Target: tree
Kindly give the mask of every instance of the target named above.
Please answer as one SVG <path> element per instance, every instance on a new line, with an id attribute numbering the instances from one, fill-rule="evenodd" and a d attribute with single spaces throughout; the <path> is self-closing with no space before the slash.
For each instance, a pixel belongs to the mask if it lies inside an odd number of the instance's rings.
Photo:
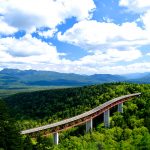
<path id="1" fill-rule="evenodd" d="M 26 150 L 32 150 L 33 149 L 33 145 L 30 137 L 28 136 L 26 136 L 23 143 L 23 149 Z"/>
<path id="2" fill-rule="evenodd" d="M 36 150 L 47 150 L 52 149 L 53 145 L 52 138 L 50 137 L 43 137 L 39 134 L 37 137 L 37 142 L 35 146 L 36 148 Z"/>
<path id="3" fill-rule="evenodd" d="M 116 113 L 115 111 L 114 116 L 112 116 L 111 125 L 113 126 L 124 127 L 126 125 L 124 121 L 123 115 L 121 113 L 117 112 Z"/>
<path id="4" fill-rule="evenodd" d="M 141 141 L 138 146 L 139 146 L 139 149 L 142 150 L 149 150 L 150 148 L 150 134 L 146 133 L 148 134 L 145 134 L 141 140 Z"/>
<path id="5" fill-rule="evenodd" d="M 0 149 L 11 150 L 20 150 L 22 146 L 21 136 L 18 129 L 16 128 L 15 123 L 10 117 L 8 113 L 8 110 L 4 102 L 5 101 L 0 100 Z"/>

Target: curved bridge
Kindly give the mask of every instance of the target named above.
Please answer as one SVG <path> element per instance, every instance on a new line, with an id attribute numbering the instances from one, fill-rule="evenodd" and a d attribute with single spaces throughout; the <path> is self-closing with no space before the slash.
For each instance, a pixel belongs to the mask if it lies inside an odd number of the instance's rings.
<path id="1" fill-rule="evenodd" d="M 72 127 L 77 126 L 86 122 L 86 130 L 87 132 L 92 129 L 92 119 L 98 116 L 103 113 L 104 113 L 104 123 L 105 127 L 109 127 L 109 109 L 117 105 L 118 105 L 118 111 L 122 113 L 123 113 L 123 102 L 128 101 L 129 99 L 140 95 L 142 93 L 133 93 L 135 94 L 131 94 L 127 95 L 112 99 L 113 100 L 108 101 L 97 107 L 91 110 L 76 116 L 71 118 L 67 119 L 54 123 L 46 125 L 39 127 L 26 130 L 22 131 L 21 130 L 21 134 L 32 134 L 36 132 L 44 131 L 44 133 L 47 133 L 48 130 L 48 133 L 54 133 L 54 143 L 57 144 L 58 144 L 58 132 Z"/>

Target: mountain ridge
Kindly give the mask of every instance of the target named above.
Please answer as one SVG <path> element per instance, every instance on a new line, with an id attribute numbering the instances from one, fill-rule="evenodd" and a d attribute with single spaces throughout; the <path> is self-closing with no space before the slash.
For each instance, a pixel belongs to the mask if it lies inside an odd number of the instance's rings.
<path id="1" fill-rule="evenodd" d="M 119 75 L 107 74 L 99 74 L 87 75 L 83 75 L 72 73 L 62 73 L 51 71 L 42 71 L 32 70 L 28 70 L 10 69 L 6 68 L 0 71 L 0 88 L 6 88 L 12 86 L 58 86 L 79 86 L 88 85 L 105 83 L 114 82 L 126 82 L 145 83 L 150 83 L 150 81 L 148 80 L 150 77 L 150 73 L 140 74 L 137 73 L 137 77 L 136 74 Z M 135 76 L 135 78 L 132 77 Z"/>

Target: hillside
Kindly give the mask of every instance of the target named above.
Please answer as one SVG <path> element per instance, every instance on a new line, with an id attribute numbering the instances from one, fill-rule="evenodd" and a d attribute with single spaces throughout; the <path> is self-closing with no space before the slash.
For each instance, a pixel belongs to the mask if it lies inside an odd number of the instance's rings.
<path id="1" fill-rule="evenodd" d="M 132 82 L 139 83 L 150 83 L 150 73 L 146 75 L 137 79 L 133 79 Z"/>
<path id="2" fill-rule="evenodd" d="M 120 75 L 101 74 L 97 74 L 89 76 L 87 75 L 82 75 L 70 73 L 61 73 L 49 71 L 43 71 L 27 70 L 23 70 L 23 71 L 15 69 L 2 69 L 4 70 L 0 71 L 0 89 L 8 89 L 13 88 L 11 89 L 20 88 L 24 88 L 32 86 L 56 86 L 79 86 L 95 84 L 108 82 L 112 82 L 125 81 L 125 77 L 119 76 Z"/>
<path id="3" fill-rule="evenodd" d="M 47 91 L 32 92 L 16 94 L 7 98 L 5 98 L 5 100 L 10 107 L 11 107 L 14 112 L 13 116 L 16 116 L 18 120 L 19 119 L 44 119 L 44 120 L 51 119 L 48 121 L 52 122 L 56 120 L 60 120 L 64 118 L 68 118 L 72 116 L 74 116 L 83 112 L 91 109 L 107 101 L 119 96 L 137 92 L 142 92 L 143 88 L 147 88 L 150 86 L 148 85 L 143 85 L 133 84 L 121 83 L 115 84 L 117 83 L 111 83 L 109 84 L 95 85 L 91 86 L 87 86 L 76 88 L 61 89 L 45 90 Z"/>
<path id="4" fill-rule="evenodd" d="M 149 72 L 146 72 L 142 73 L 136 73 L 124 74 L 123 76 L 127 78 L 128 79 L 139 79 L 144 77 L 148 75 L 149 74 L 150 74 Z"/>
<path id="5" fill-rule="evenodd" d="M 150 73 L 138 73 L 122 75 L 101 74 L 87 75 L 82 75 L 70 73 L 61 73 L 49 71 L 44 71 L 28 70 L 8 69 L 4 69 L 0 71 L 0 89 L 14 90 L 23 89 L 34 88 L 57 87 L 62 87 L 66 86 L 67 87 L 82 86 L 87 85 L 98 84 L 114 82 L 119 82 L 124 81 L 128 82 L 141 83 L 150 83 L 149 76 L 150 78 Z"/>
<path id="6" fill-rule="evenodd" d="M 111 84 L 105 84 L 89 86 L 82 87 L 78 88 L 64 89 L 50 90 L 35 92 L 24 93 L 16 94 L 5 99 L 5 101 L 9 107 L 11 115 L 15 118 L 17 122 L 17 126 L 21 129 L 25 129 L 43 125 L 49 123 L 55 122 L 62 119 L 71 117 L 91 109 L 115 97 L 131 93 L 140 92 L 142 93 L 141 97 L 132 100 L 124 104 L 124 114 L 117 114 L 115 108 L 111 110 L 111 129 L 105 129 L 103 125 L 103 116 L 98 117 L 98 119 L 94 119 L 94 125 L 95 131 L 91 134 L 84 134 L 85 128 L 84 126 L 79 127 L 71 129 L 60 134 L 60 142 L 59 146 L 54 146 L 51 137 L 47 138 L 42 138 L 38 139 L 37 145 L 33 144 L 35 146 L 41 145 L 43 148 L 56 150 L 61 149 L 81 149 L 85 150 L 89 147 L 90 150 L 97 149 L 101 147 L 106 150 L 111 148 L 116 149 L 120 149 L 120 145 L 123 150 L 130 149 L 136 149 L 138 147 L 143 145 L 149 148 L 148 142 L 150 138 L 150 133 L 149 135 L 150 128 L 149 123 L 150 125 L 150 103 L 149 99 L 150 95 L 150 85 L 144 85 L 121 83 L 116 84 L 109 83 Z M 44 147 L 47 145 L 49 148 Z"/>

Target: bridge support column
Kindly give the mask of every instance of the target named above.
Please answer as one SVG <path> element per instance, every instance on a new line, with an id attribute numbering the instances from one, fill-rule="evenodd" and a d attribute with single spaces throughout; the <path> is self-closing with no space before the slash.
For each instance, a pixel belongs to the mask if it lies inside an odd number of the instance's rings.
<path id="1" fill-rule="evenodd" d="M 104 126 L 107 128 L 111 127 L 110 126 L 110 119 L 109 121 L 110 114 L 110 110 L 108 110 L 104 112 Z"/>
<path id="2" fill-rule="evenodd" d="M 59 141 L 59 136 L 58 132 L 57 132 L 53 134 L 54 138 L 54 144 L 58 145 Z"/>
<path id="3" fill-rule="evenodd" d="M 123 103 L 119 103 L 121 104 L 118 104 L 118 112 L 123 113 Z"/>
<path id="4" fill-rule="evenodd" d="M 86 122 L 86 132 L 92 131 L 93 125 L 93 120 L 91 118 L 90 120 Z"/>

